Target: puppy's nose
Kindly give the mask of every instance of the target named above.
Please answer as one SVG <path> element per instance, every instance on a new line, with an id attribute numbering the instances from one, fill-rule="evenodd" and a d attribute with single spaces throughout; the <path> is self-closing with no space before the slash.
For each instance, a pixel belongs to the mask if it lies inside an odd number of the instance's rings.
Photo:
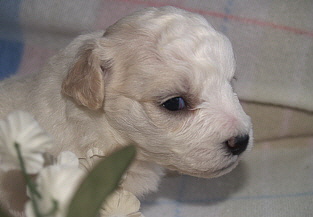
<path id="1" fill-rule="evenodd" d="M 224 142 L 229 150 L 233 155 L 239 155 L 246 150 L 246 149 L 248 145 L 249 139 L 249 135 L 242 135 L 234 137 L 233 137 L 228 140 Z"/>

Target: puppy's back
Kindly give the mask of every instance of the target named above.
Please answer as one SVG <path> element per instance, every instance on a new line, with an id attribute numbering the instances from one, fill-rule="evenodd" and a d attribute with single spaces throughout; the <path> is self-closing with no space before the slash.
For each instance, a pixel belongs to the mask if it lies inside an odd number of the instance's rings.
<path id="1" fill-rule="evenodd" d="M 0 82 L 0 120 L 10 112 L 17 109 L 21 110 L 25 109 L 23 105 L 25 105 L 24 101 L 26 101 L 28 97 L 28 93 L 31 91 L 32 85 L 36 77 L 35 75 L 18 75 L 7 79 Z"/>

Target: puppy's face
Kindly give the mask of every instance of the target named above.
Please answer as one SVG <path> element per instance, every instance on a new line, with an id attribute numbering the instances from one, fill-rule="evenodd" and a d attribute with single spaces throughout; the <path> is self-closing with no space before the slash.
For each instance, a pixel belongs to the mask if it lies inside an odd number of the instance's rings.
<path id="1" fill-rule="evenodd" d="M 121 136 L 138 146 L 140 157 L 154 161 L 170 169 L 178 170 L 183 173 L 201 177 L 215 177 L 230 171 L 236 166 L 243 152 L 252 146 L 252 134 L 250 118 L 243 112 L 236 95 L 233 91 L 231 84 L 234 74 L 234 61 L 231 46 L 228 40 L 208 25 L 204 18 L 190 13 L 172 8 L 163 9 L 149 9 L 126 18 L 108 29 L 104 37 L 97 42 L 98 47 L 87 53 L 87 66 L 100 63 L 102 71 L 100 80 L 103 84 L 100 89 L 95 87 L 94 92 L 100 91 L 104 95 L 96 98 L 104 99 L 93 109 L 103 109 L 106 116 L 111 126 L 119 132 Z M 75 97 L 70 85 L 64 85 L 63 89 L 66 94 Z M 80 103 L 89 107 L 94 107 L 81 102 L 85 100 L 77 99 Z M 110 67 L 103 67 L 109 62 L 104 59 L 109 60 Z M 92 66 L 95 71 L 99 66 Z M 90 61 L 95 58 L 100 60 Z M 97 71 L 94 75 L 100 75 Z"/>

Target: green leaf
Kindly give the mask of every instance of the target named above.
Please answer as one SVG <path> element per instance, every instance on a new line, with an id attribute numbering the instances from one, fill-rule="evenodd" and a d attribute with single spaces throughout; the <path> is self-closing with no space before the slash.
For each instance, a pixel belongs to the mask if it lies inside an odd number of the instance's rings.
<path id="1" fill-rule="evenodd" d="M 70 204 L 68 212 L 67 217 L 95 217 L 99 212 L 101 206 L 109 194 L 113 192 L 118 186 L 121 178 L 123 174 L 126 170 L 135 156 L 136 151 L 134 146 L 128 146 L 116 152 L 102 160 L 98 163 L 83 181 L 79 188 L 75 194 Z"/>
<path id="2" fill-rule="evenodd" d="M 7 215 L 7 211 L 6 213 L 0 206 L 0 216 L 3 217 L 11 217 L 8 213 Z"/>

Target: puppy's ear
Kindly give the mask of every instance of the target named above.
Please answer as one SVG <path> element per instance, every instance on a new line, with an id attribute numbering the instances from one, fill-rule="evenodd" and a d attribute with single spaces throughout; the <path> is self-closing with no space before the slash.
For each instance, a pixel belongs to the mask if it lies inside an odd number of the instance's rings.
<path id="1" fill-rule="evenodd" d="M 104 75 L 108 72 L 109 68 L 109 61 L 104 61 L 100 59 L 100 55 L 101 49 L 99 49 L 94 41 L 91 43 L 90 41 L 81 47 L 74 63 L 68 72 L 67 76 L 64 80 L 62 86 L 62 93 L 71 97 L 79 104 L 87 107 L 90 109 L 95 110 L 99 109 L 103 106 L 104 98 Z"/>

